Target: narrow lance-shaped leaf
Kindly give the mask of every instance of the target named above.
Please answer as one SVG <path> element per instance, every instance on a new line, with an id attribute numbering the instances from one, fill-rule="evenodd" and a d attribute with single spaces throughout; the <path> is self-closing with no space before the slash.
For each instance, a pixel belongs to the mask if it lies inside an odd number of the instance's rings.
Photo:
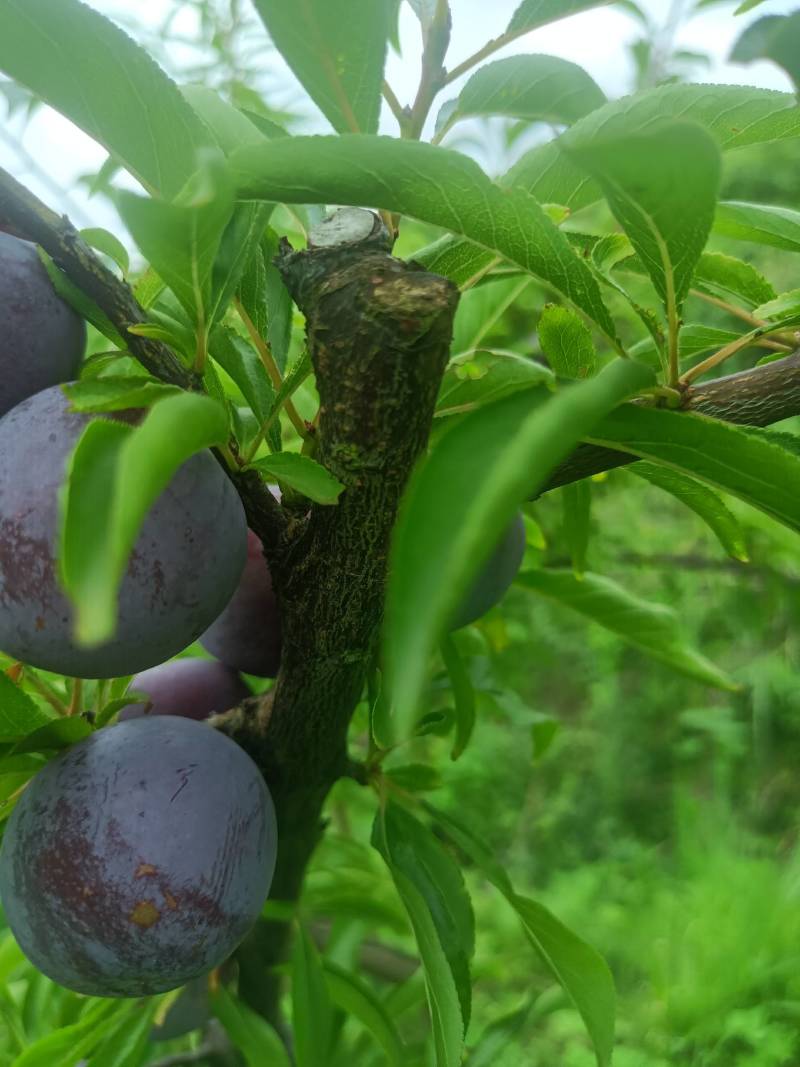
<path id="1" fill-rule="evenodd" d="M 613 632 L 628 643 L 679 672 L 709 685 L 724 689 L 737 689 L 732 679 L 688 644 L 681 634 L 677 615 L 669 608 L 637 598 L 611 580 L 599 575 L 586 573 L 579 579 L 569 570 L 543 569 L 522 572 L 517 579 L 517 584 L 563 604 Z"/>
<path id="2" fill-rule="evenodd" d="M 798 92 L 800 92 L 800 10 L 788 15 L 769 15 L 759 19 L 745 29 L 736 42 L 730 56 L 732 61 L 746 63 L 764 59 L 771 60 L 785 71 L 793 81 Z"/>
<path id="3" fill-rule="evenodd" d="M 474 923 L 470 904 L 459 870 L 426 827 L 397 805 L 390 803 L 377 815 L 373 830 L 372 842 L 386 862 L 413 927 L 424 966 L 435 1046 L 437 1067 L 455 1067 L 460 1063 L 464 1032 L 469 1018 L 471 988 L 469 970 L 469 960 L 473 952 Z"/>
<path id="4" fill-rule="evenodd" d="M 647 131 L 671 118 L 699 123 L 710 133 L 722 151 L 800 136 L 800 111 L 794 95 L 746 86 L 668 84 L 605 104 L 577 122 L 568 133 L 589 144 L 596 139 L 613 139 Z M 563 150 L 563 136 L 529 150 L 497 183 L 523 188 L 541 203 L 560 203 L 575 211 L 600 199 L 602 195 L 600 188 Z M 454 238 L 448 238 L 416 253 L 414 257 L 431 270 L 431 259 L 436 261 L 438 271 L 461 282 L 476 275 L 491 263 L 493 253 Z M 457 268 L 452 274 L 447 265 Z"/>
<path id="5" fill-rule="evenodd" d="M 292 999 L 294 1044 L 297 1067 L 317 1067 L 328 1062 L 332 1032 L 332 1006 L 319 954 L 307 931 L 302 926 L 296 933 L 292 955 Z"/>
<path id="6" fill-rule="evenodd" d="M 558 376 L 579 379 L 593 376 L 597 369 L 597 356 L 590 332 L 578 316 L 568 308 L 552 304 L 546 304 L 541 314 L 537 328 L 539 342 L 551 368 Z"/>
<path id="7" fill-rule="evenodd" d="M 800 253 L 800 212 L 784 207 L 757 204 L 735 201 L 723 201 L 717 207 L 713 230 L 719 233 L 742 240 L 766 245 Z"/>
<path id="8" fill-rule="evenodd" d="M 384 61 L 390 29 L 390 6 L 387 0 L 303 0 L 298 4 L 288 4 L 283 0 L 254 0 L 255 5 L 274 43 L 308 93 L 335 129 L 342 133 L 372 133 L 377 130 L 380 108 Z"/>
<path id="9" fill-rule="evenodd" d="M 78 640 L 86 644 L 97 644 L 113 635 L 116 622 L 118 588 L 137 536 L 150 507 L 184 461 L 202 448 L 224 443 L 228 431 L 226 411 L 218 402 L 199 394 L 184 393 L 166 398 L 155 405 L 137 428 L 100 418 L 88 424 L 70 459 L 68 479 L 62 495 L 59 555 L 62 582 L 76 609 L 76 629 Z"/>
<path id="10" fill-rule="evenodd" d="M 326 468 L 310 457 L 291 452 L 278 452 L 253 461 L 252 466 L 272 480 L 276 480 L 320 504 L 335 504 L 344 487 Z"/>
<path id="11" fill-rule="evenodd" d="M 704 252 L 696 268 L 693 284 L 700 291 L 729 300 L 732 295 L 736 301 L 744 303 L 747 307 L 752 308 L 776 297 L 776 292 L 771 283 L 750 264 L 731 256 L 714 252 Z"/>
<path id="12" fill-rule="evenodd" d="M 79 0 L 0 0 L 0 70 L 30 89 L 101 144 L 146 186 L 167 198 L 176 195 L 196 168 L 196 151 L 212 143 L 206 128 L 182 97 L 175 85 L 144 50 L 108 19 Z"/>
<path id="13" fill-rule="evenodd" d="M 564 540 L 570 555 L 575 576 L 580 578 L 584 574 L 590 533 L 591 507 L 591 483 L 587 478 L 563 487 L 562 494 Z"/>
<path id="14" fill-rule="evenodd" d="M 521 190 L 500 190 L 475 163 L 459 153 L 422 143 L 395 140 L 391 138 L 354 135 L 346 138 L 316 137 L 293 138 L 271 143 L 268 148 L 244 148 L 230 159 L 242 195 L 286 202 L 313 202 L 372 206 L 409 215 L 470 237 L 546 281 L 601 327 L 614 340 L 615 328 L 590 269 L 574 253 L 567 240 L 534 199 Z"/>
<path id="15" fill-rule="evenodd" d="M 225 229 L 233 213 L 234 201 L 233 189 L 222 158 L 208 157 L 200 170 L 173 203 L 141 197 L 126 191 L 117 194 L 117 205 L 121 215 L 142 252 L 170 288 L 198 327 L 208 330 L 212 325 L 218 305 L 212 282 L 215 261 Z"/>
<path id="16" fill-rule="evenodd" d="M 479 69 L 464 86 L 446 120 L 447 129 L 465 117 L 479 115 L 503 115 L 532 122 L 536 121 L 569 125 L 606 102 L 605 95 L 591 76 L 580 66 L 555 56 L 543 55 L 519 55 L 496 61 Z"/>
<path id="17" fill-rule="evenodd" d="M 717 493 L 700 483 L 669 468 L 650 463 L 639 462 L 629 467 L 630 473 L 644 479 L 674 496 L 699 516 L 713 532 L 726 552 L 733 558 L 743 562 L 749 559 L 743 531 L 739 522 Z"/>
<path id="18" fill-rule="evenodd" d="M 625 405 L 604 418 L 586 435 L 591 441 L 661 463 L 715 487 L 729 492 L 793 529 L 800 529 L 800 457 L 770 440 L 763 432 L 751 431 L 701 415 Z"/>
<path id="19" fill-rule="evenodd" d="M 328 960 L 323 960 L 325 977 L 331 999 L 337 1007 L 358 1019 L 375 1038 L 386 1054 L 390 1067 L 402 1067 L 408 1055 L 391 1017 L 384 1004 L 366 982 L 344 970 Z"/>
<path id="20" fill-rule="evenodd" d="M 613 2 L 613 0 L 522 0 L 511 17 L 506 33 L 519 35 L 547 24 L 590 9 L 605 6 Z"/>
<path id="21" fill-rule="evenodd" d="M 242 1054 L 248 1067 L 263 1067 L 267 1063 L 272 1067 L 291 1067 L 291 1062 L 284 1043 L 270 1023 L 228 992 L 224 986 L 220 985 L 212 997 L 212 1008 L 237 1050 Z"/>
<path id="22" fill-rule="evenodd" d="M 455 736 L 451 756 L 454 761 L 461 755 L 469 742 L 475 725 L 475 694 L 471 679 L 457 647 L 451 635 L 446 635 L 441 642 L 441 653 L 450 681 L 455 709 Z"/>
<path id="23" fill-rule="evenodd" d="M 719 150 L 710 135 L 695 123 L 669 123 L 649 133 L 606 140 L 584 141 L 567 137 L 564 142 L 564 149 L 598 181 L 615 215 L 625 230 L 670 314 L 677 314 L 689 289 L 694 270 L 708 238 L 713 220 L 721 167 Z"/>
<path id="24" fill-rule="evenodd" d="M 652 372 L 636 362 L 617 360 L 594 379 L 564 388 L 551 399 L 544 390 L 524 390 L 468 415 L 439 439 L 425 463 L 416 472 L 406 493 L 393 539 L 387 597 L 387 619 L 383 638 L 393 718 L 382 726 L 382 734 L 404 737 L 411 731 L 425 679 L 428 657 L 448 619 L 522 501 L 543 484 L 551 470 L 604 415 L 633 392 L 652 382 Z"/>
<path id="25" fill-rule="evenodd" d="M 11 742 L 20 740 L 38 728 L 47 724 L 51 719 L 22 689 L 9 679 L 5 672 L 0 672 L 0 742 Z"/>
<path id="26" fill-rule="evenodd" d="M 609 1067 L 614 1043 L 615 995 L 613 977 L 603 958 L 590 946 L 564 925 L 542 905 L 517 894 L 505 870 L 495 858 L 493 850 L 458 820 L 425 802 L 424 806 L 453 842 L 464 852 L 511 904 L 522 922 L 526 935 L 550 973 L 566 992 L 581 1015 L 594 1046 L 598 1067 Z"/>

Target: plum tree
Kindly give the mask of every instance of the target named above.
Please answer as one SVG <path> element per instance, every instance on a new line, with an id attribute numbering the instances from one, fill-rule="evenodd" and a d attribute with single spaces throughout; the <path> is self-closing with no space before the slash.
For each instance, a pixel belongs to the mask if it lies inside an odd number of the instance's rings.
<path id="1" fill-rule="evenodd" d="M 201 646 L 221 661 L 234 669 L 258 676 L 271 677 L 276 675 L 279 667 L 281 632 L 278 606 L 269 569 L 264 557 L 262 543 L 252 531 L 248 531 L 247 561 L 238 587 L 227 606 L 200 639 Z"/>
<path id="2" fill-rule="evenodd" d="M 270 886 L 276 855 L 276 823 L 271 798 L 259 770 L 240 746 L 207 725 L 176 716 L 143 717 L 100 730 L 52 761 L 34 777 L 11 815 L 0 855 L 0 893 L 8 922 L 20 946 L 35 966 L 59 984 L 79 992 L 102 996 L 142 996 L 170 990 L 218 966 L 233 951 L 257 917 Z"/>
<path id="3" fill-rule="evenodd" d="M 50 386 L 75 378 L 85 347 L 86 330 L 84 321 L 57 295 L 33 244 L 0 231 L 0 416 L 4 414 L 24 399 Z"/>
<path id="4" fill-rule="evenodd" d="M 198 720 L 204 719 L 216 712 L 222 712 L 234 706 L 250 695 L 250 691 L 236 672 L 221 662 L 194 658 L 184 658 L 164 663 L 136 675 L 131 681 L 131 689 L 146 694 L 149 702 L 130 704 L 119 713 L 119 720 L 123 721 L 148 715 L 176 715 Z"/>
<path id="5" fill-rule="evenodd" d="M 453 616 L 450 629 L 458 629 L 474 621 L 483 615 L 501 599 L 515 578 L 523 559 L 526 539 L 524 521 L 521 513 L 518 513 L 508 527 Z"/>
<path id="6" fill-rule="evenodd" d="M 230 600 L 241 574 L 246 554 L 246 523 L 242 505 L 233 487 L 209 452 L 199 452 L 186 461 L 154 504 L 143 525 L 120 588 L 118 629 L 112 639 L 94 648 L 77 647 L 72 635 L 71 608 L 58 583 L 56 553 L 59 490 L 64 476 L 65 462 L 90 416 L 70 412 L 63 392 L 57 385 L 28 398 L 0 419 L 0 649 L 25 663 L 75 677 L 98 678 L 128 675 L 163 662 L 195 640 Z"/>

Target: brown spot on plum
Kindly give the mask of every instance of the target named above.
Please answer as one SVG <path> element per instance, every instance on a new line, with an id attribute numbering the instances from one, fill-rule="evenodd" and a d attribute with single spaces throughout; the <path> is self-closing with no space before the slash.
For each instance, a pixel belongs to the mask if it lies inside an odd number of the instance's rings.
<path id="1" fill-rule="evenodd" d="M 167 907 L 171 910 L 177 910 L 179 905 L 175 897 L 170 893 L 168 891 L 164 891 L 164 900 Z"/>
<path id="2" fill-rule="evenodd" d="M 157 923 L 162 916 L 151 900 L 140 900 L 136 904 L 129 917 L 130 921 L 144 929 L 148 929 Z"/>
<path id="3" fill-rule="evenodd" d="M 140 863 L 135 873 L 135 878 L 140 878 L 150 876 L 155 876 L 157 873 L 157 869 L 154 865 L 147 863 Z"/>

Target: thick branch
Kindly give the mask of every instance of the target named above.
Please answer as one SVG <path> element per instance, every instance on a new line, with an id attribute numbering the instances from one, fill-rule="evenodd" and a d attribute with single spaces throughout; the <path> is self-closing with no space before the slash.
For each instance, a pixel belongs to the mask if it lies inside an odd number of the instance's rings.
<path id="1" fill-rule="evenodd" d="M 755 368 L 691 386 L 685 391 L 682 406 L 684 410 L 696 412 L 741 425 L 765 426 L 800 414 L 800 351 L 783 359 Z M 555 470 L 542 492 L 546 492 L 581 479 L 637 461 L 637 456 L 600 446 L 581 445 Z"/>
<path id="2" fill-rule="evenodd" d="M 309 347 L 320 398 L 318 458 L 346 487 L 335 507 L 316 506 L 290 521 L 280 558 L 272 560 L 273 578 L 280 603 L 283 635 L 281 669 L 275 687 L 256 715 L 238 716 L 226 727 L 257 759 L 272 789 L 279 825 L 278 865 L 272 891 L 273 899 L 297 900 L 308 860 L 321 834 L 321 809 L 328 790 L 347 768 L 346 735 L 351 715 L 362 694 L 382 617 L 389 540 L 399 501 L 412 467 L 427 441 L 439 385 L 448 355 L 458 290 L 451 282 L 393 258 L 387 251 L 383 234 L 374 232 L 353 243 L 325 245 L 297 254 L 284 245 L 277 264 L 295 301 L 305 314 Z M 274 1016 L 277 984 L 264 982 L 264 967 L 283 958 L 287 935 L 285 924 L 260 924 L 240 954 L 243 994 L 263 1013 Z"/>

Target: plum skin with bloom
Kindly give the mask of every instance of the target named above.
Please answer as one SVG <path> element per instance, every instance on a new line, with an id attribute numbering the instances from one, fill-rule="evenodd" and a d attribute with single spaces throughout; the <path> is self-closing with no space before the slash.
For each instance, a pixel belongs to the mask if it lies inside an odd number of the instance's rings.
<path id="1" fill-rule="evenodd" d="M 76 645 L 72 632 L 72 608 L 61 588 L 58 573 L 58 499 L 64 479 L 67 460 L 91 416 L 71 412 L 61 387 L 53 386 L 22 402 L 0 419 L 0 649 L 24 663 L 72 677 L 101 678 L 129 675 L 167 660 L 193 642 L 219 614 L 234 593 L 245 562 L 247 527 L 242 504 L 231 483 L 208 450 L 194 454 L 179 468 L 146 515 L 119 589 L 119 614 L 116 632 L 111 639 L 91 648 Z"/>
<path id="2" fill-rule="evenodd" d="M 258 916 L 270 886 L 275 863 L 277 831 L 271 798 L 259 770 L 240 746 L 208 725 L 173 716 L 140 718 L 100 730 L 51 761 L 30 782 L 11 815 L 0 854 L 0 895 L 9 924 L 22 950 L 39 970 L 64 987 L 95 996 L 144 996 L 172 989 L 219 966 L 238 945 Z"/>

